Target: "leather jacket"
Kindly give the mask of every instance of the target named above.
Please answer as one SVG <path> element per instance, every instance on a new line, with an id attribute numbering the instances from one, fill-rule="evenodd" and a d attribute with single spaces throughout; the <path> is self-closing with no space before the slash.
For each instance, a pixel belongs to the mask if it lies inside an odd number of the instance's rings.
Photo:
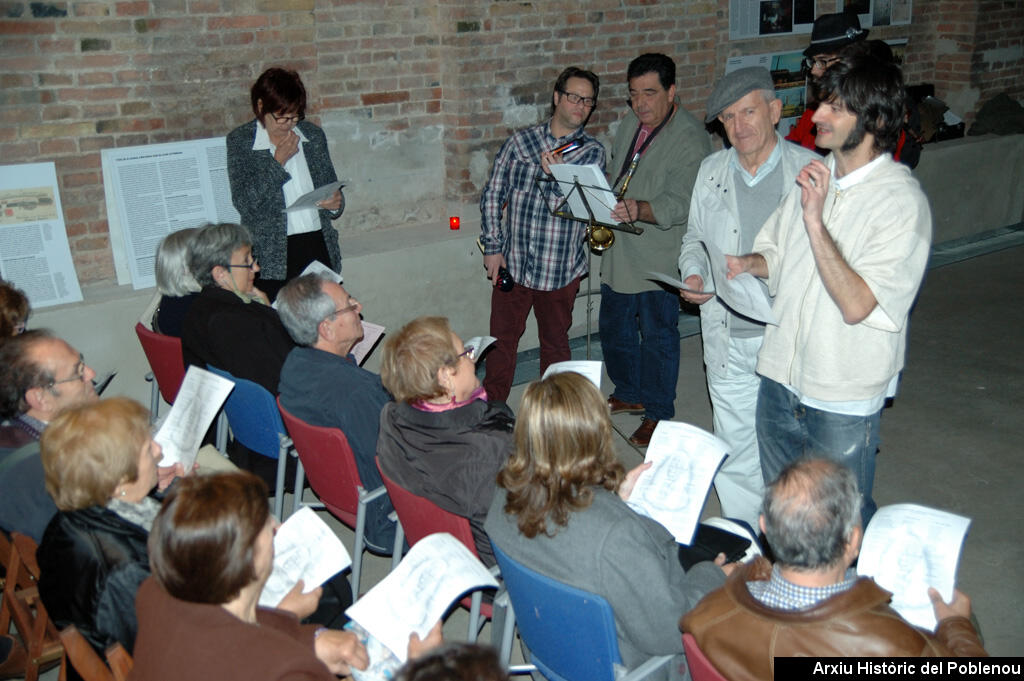
<path id="1" fill-rule="evenodd" d="M 867 577 L 860 577 L 850 589 L 826 599 L 806 610 L 784 611 L 769 607 L 756 600 L 746 587 L 746 582 L 769 579 L 772 567 L 768 560 L 760 558 L 735 570 L 722 588 L 711 593 L 680 620 L 680 629 L 694 635 L 699 647 L 721 674 L 732 681 L 752 681 L 774 678 L 773 658 L 791 656 L 842 657 L 853 656 L 890 657 L 987 656 L 968 618 L 953 617 L 943 620 L 934 635 L 912 626 L 888 605 L 892 595 Z"/>
<path id="2" fill-rule="evenodd" d="M 82 634 L 100 653 L 117 640 L 131 653 L 133 649 L 137 627 L 135 597 L 139 586 L 150 573 L 147 548 L 148 533 L 141 527 L 127 521 L 106 508 L 97 506 L 79 510 L 58 512 L 47 527 L 37 553 L 40 575 L 39 591 L 50 617 L 59 629 L 74 623 Z"/>

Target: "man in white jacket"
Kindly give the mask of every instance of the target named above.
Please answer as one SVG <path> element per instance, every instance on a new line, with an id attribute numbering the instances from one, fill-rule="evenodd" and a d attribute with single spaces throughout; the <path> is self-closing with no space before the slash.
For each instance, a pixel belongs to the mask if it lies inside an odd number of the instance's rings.
<path id="1" fill-rule="evenodd" d="M 881 414 L 886 398 L 894 395 L 905 357 L 907 322 L 929 256 L 932 222 L 928 201 L 908 168 L 893 161 L 890 153 L 897 141 L 904 114 L 904 88 L 899 68 L 866 56 L 846 59 L 831 66 L 820 81 L 820 105 L 813 118 L 817 128 L 816 145 L 832 151 L 825 159 L 812 161 L 795 178 L 801 190 L 792 192 L 762 228 L 749 255 L 727 258 L 731 276 L 748 271 L 767 280 L 779 326 L 768 326 L 756 369 L 762 378 L 755 421 L 765 482 L 772 482 L 789 461 L 809 453 L 841 461 L 855 472 L 863 500 L 862 517 L 865 527 L 876 507 L 871 495 Z"/>
<path id="2" fill-rule="evenodd" d="M 678 266 L 686 288 L 679 290 L 683 299 L 700 306 L 706 375 L 713 408 L 714 431 L 729 445 L 729 456 L 714 480 L 724 516 L 741 519 L 756 529 L 764 490 L 755 429 L 755 414 L 760 380 L 754 372 L 764 333 L 764 324 L 735 313 L 711 293 L 700 293 L 713 288 L 707 254 L 700 242 L 711 242 L 721 253 L 738 254 L 751 252 L 755 237 L 764 222 L 795 185 L 795 176 L 816 154 L 798 145 L 785 142 L 775 129 L 781 114 L 781 102 L 776 96 L 770 72 L 761 66 L 736 69 L 719 80 L 707 102 L 705 122 L 720 121 L 731 147 L 712 154 L 702 162 L 692 194 L 687 231 L 683 240 Z"/>

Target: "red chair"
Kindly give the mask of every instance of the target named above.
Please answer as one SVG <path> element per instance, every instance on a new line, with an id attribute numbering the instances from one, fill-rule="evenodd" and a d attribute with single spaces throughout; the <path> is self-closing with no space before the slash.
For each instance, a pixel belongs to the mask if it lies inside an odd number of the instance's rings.
<path id="1" fill-rule="evenodd" d="M 151 393 L 151 415 L 154 422 L 158 416 L 160 396 L 169 404 L 173 404 L 185 375 L 181 338 L 155 333 L 140 322 L 138 322 L 135 329 L 151 369 L 151 374 L 146 378 L 153 382 Z"/>
<path id="2" fill-rule="evenodd" d="M 444 510 L 429 500 L 410 492 L 389 478 L 382 470 L 378 456 L 375 461 L 400 522 L 399 535 L 396 539 L 396 547 L 401 545 L 399 538 L 403 533 L 411 546 L 429 535 L 441 532 L 449 533 L 465 545 L 475 557 L 479 558 L 468 519 Z M 487 619 L 492 619 L 494 615 L 492 604 L 482 602 L 481 593 L 478 589 L 472 595 L 463 598 L 459 604 L 471 611 L 467 637 L 469 641 L 475 641 L 481 626 L 480 615 Z M 397 551 L 392 563 L 396 565 L 400 558 Z"/>
<path id="3" fill-rule="evenodd" d="M 689 633 L 683 633 L 682 639 L 684 651 L 691 677 L 695 681 L 729 681 L 713 665 L 699 648 L 693 635 Z"/>
<path id="4" fill-rule="evenodd" d="M 362 555 L 363 551 L 366 504 L 387 492 L 383 486 L 367 492 L 362 484 L 355 461 L 355 457 L 345 435 L 340 429 L 313 426 L 290 414 L 282 405 L 278 396 L 277 405 L 299 458 L 296 475 L 293 513 L 303 505 L 301 499 L 304 477 L 308 477 L 311 487 L 323 504 L 306 504 L 315 507 L 324 507 L 346 525 L 354 530 L 355 540 L 352 556 L 352 582 L 355 595 L 359 595 Z M 400 538 L 395 545 L 401 548 Z"/>

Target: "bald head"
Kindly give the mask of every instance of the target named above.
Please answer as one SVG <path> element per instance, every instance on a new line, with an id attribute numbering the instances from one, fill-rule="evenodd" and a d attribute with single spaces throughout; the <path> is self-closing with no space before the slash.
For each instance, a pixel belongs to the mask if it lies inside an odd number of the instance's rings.
<path id="1" fill-rule="evenodd" d="M 848 546 L 859 523 L 860 511 L 860 499 L 855 475 L 847 468 L 833 461 L 824 459 L 803 459 L 788 466 L 766 490 L 763 513 L 765 535 L 778 562 L 784 566 L 804 570 L 817 570 L 835 567 L 846 559 Z"/>

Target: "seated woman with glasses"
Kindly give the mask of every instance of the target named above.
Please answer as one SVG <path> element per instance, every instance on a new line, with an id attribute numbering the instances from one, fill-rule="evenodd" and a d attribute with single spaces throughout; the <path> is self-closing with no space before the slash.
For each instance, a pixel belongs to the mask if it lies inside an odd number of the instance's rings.
<path id="1" fill-rule="evenodd" d="M 186 366 L 194 365 L 204 369 L 209 365 L 228 372 L 235 377 L 254 381 L 276 396 L 281 370 L 288 354 L 295 345 L 266 296 L 253 285 L 260 268 L 252 251 L 252 241 L 247 229 L 239 225 L 223 223 L 203 227 L 193 237 L 189 245 L 189 268 L 202 288 L 200 295 L 190 307 L 183 323 L 182 344 L 183 356 Z M 253 452 L 235 440 L 228 445 L 228 456 L 236 466 L 255 472 L 272 487 L 276 478 L 277 461 Z M 295 459 L 290 459 L 286 479 L 292 479 Z M 206 441 L 213 441 L 211 432 Z"/>
<path id="2" fill-rule="evenodd" d="M 306 91 L 296 71 L 270 67 L 260 76 L 249 92 L 255 119 L 231 131 L 226 139 L 228 172 L 233 204 L 240 214 L 242 223 L 252 230 L 257 251 L 262 259 L 261 288 L 273 299 L 286 281 L 300 274 L 310 262 L 317 260 L 340 273 L 341 257 L 337 231 L 331 223 L 343 213 L 345 202 L 340 190 L 318 203 L 317 208 L 285 213 L 284 209 L 298 198 L 338 179 L 329 155 L 326 137 L 320 128 L 305 120 Z"/>
<path id="3" fill-rule="evenodd" d="M 649 464 L 638 466 L 627 474 L 616 458 L 609 410 L 602 394 L 582 375 L 567 372 L 555 374 L 528 386 L 522 399 L 515 429 L 515 451 L 497 478 L 499 487 L 484 525 L 495 545 L 512 559 L 545 576 L 605 598 L 613 610 L 620 653 L 625 666 L 631 670 L 651 656 L 680 655 L 669 666 L 668 678 L 680 678 L 680 667 L 684 668 L 682 640 L 676 623 L 681 615 L 693 608 L 702 597 L 725 582 L 724 569 L 710 562 L 697 563 L 687 573 L 680 564 L 675 539 L 660 523 L 639 514 L 626 504 L 637 478 Z M 724 554 L 715 562 L 724 563 Z"/>
<path id="4" fill-rule="evenodd" d="M 182 341 L 185 364 L 206 368 L 207 364 L 227 371 L 236 377 L 252 380 L 276 395 L 281 367 L 294 344 L 264 293 L 253 284 L 260 267 L 253 252 L 251 236 L 245 227 L 228 223 L 204 226 L 193 236 L 189 246 L 189 268 L 202 288 L 201 294 L 188 310 L 183 326 Z"/>
<path id="5" fill-rule="evenodd" d="M 216 679 L 221 680 L 280 679 L 335 680 L 335 674 L 348 675 L 350 664 L 363 670 L 368 662 L 365 650 L 353 633 L 302 625 L 293 613 L 258 606 L 258 600 L 272 569 L 274 557 L 273 540 L 278 524 L 269 511 L 265 484 L 250 473 L 233 472 L 183 479 L 171 490 L 153 522 L 148 544 L 153 577 L 142 584 L 137 597 L 139 632 L 135 648 L 132 678 L 156 681 L 176 679 Z"/>
<path id="6" fill-rule="evenodd" d="M 408 491 L 426 498 L 445 510 L 469 519 L 479 557 L 488 567 L 495 564 L 492 548 L 482 526 L 496 488 L 495 478 L 512 449 L 513 414 L 504 403 L 489 403 L 475 372 L 475 349 L 466 349 L 444 317 L 421 317 L 409 323 L 385 341 L 380 379 L 396 400 L 383 408 L 376 454 L 385 475 Z"/>

